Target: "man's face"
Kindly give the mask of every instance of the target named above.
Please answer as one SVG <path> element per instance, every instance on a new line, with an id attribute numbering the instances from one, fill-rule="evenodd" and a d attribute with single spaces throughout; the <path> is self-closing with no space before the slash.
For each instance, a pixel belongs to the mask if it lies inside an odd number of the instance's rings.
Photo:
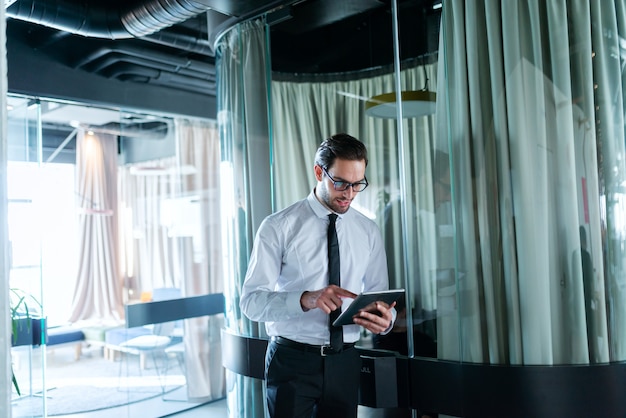
<path id="1" fill-rule="evenodd" d="M 348 187 L 346 190 L 340 191 L 335 190 L 333 181 L 341 181 L 351 183 L 361 182 L 365 180 L 365 160 L 357 161 L 336 159 L 332 166 L 327 168 L 328 176 L 320 166 L 315 165 L 315 173 L 318 183 L 316 189 L 316 195 L 323 204 L 333 211 L 340 214 L 346 213 L 357 193 L 353 191 L 352 187 Z"/>

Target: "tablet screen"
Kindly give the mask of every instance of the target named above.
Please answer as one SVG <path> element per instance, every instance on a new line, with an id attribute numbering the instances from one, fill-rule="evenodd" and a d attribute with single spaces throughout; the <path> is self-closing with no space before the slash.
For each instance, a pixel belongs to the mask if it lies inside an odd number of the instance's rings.
<path id="1" fill-rule="evenodd" d="M 397 300 L 404 295 L 405 289 L 394 289 L 392 290 L 369 292 L 365 292 L 357 296 L 354 300 L 341 314 L 333 323 L 334 326 L 339 326 L 353 324 L 352 318 L 361 310 L 375 310 L 374 303 L 380 301 L 390 304 Z"/>

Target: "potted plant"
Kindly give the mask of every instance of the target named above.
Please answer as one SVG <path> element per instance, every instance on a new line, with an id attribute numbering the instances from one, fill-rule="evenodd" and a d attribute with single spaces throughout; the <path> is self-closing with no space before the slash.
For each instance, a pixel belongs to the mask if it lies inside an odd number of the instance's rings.
<path id="1" fill-rule="evenodd" d="M 12 326 L 12 346 L 31 344 L 42 339 L 38 336 L 34 336 L 33 333 L 37 333 L 41 334 L 41 327 L 42 323 L 32 320 L 40 319 L 41 309 L 41 305 L 38 300 L 31 295 L 19 289 L 10 288 L 10 310 Z M 19 397 L 21 393 L 15 374 L 12 372 L 12 383 Z"/>

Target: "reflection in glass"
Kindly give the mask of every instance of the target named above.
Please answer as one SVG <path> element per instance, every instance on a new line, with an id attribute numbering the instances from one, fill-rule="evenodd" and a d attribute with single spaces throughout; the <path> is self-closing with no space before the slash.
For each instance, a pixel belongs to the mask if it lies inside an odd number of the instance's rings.
<path id="1" fill-rule="evenodd" d="M 426 244 L 423 251 L 417 244 L 418 234 L 427 243 L 435 242 L 435 225 L 422 214 L 421 227 L 417 215 L 423 212 L 434 211 L 433 194 L 437 193 L 437 199 L 442 199 L 439 184 L 433 185 L 433 170 L 437 167 L 445 178 L 447 174 L 447 158 L 438 157 L 435 164 L 435 150 L 444 147 L 435 144 L 435 115 L 403 119 L 403 129 L 408 133 L 403 144 L 399 144 L 396 120 L 373 117 L 366 114 L 367 101 L 372 97 L 395 90 L 395 76 L 391 52 L 388 48 L 386 65 L 373 68 L 365 67 L 345 73 L 315 74 L 274 74 L 272 85 L 272 97 L 274 144 L 274 195 L 278 210 L 307 195 L 314 181 L 312 174 L 301 162 L 312 160 L 316 147 L 323 138 L 338 132 L 347 132 L 363 141 L 369 149 L 370 162 L 367 168 L 368 188 L 357 196 L 352 206 L 377 222 L 385 239 L 390 273 L 390 288 L 407 288 L 412 310 L 415 314 L 418 328 L 428 328 L 422 335 L 428 336 L 428 340 L 419 340 L 419 351 L 435 357 L 436 326 L 433 319 L 436 314 L 436 246 Z M 399 75 L 401 89 L 411 91 L 420 91 L 425 86 L 437 84 L 438 65 L 435 54 L 424 54 L 423 45 L 416 46 L 413 31 L 407 29 L 403 37 L 406 52 Z M 363 339 L 362 344 L 397 350 L 404 354 L 409 353 L 406 313 L 401 310 L 402 317 L 391 335 L 384 341 L 367 336 Z M 410 5 L 401 10 L 401 22 L 412 28 L 416 10 Z M 377 32 L 377 41 L 385 40 L 392 47 L 391 20 L 387 16 L 387 32 Z M 445 230 L 450 229 L 448 204 Z M 401 182 L 401 174 L 406 176 L 406 185 Z M 421 271 L 427 272 L 420 278 Z M 441 249 L 440 254 L 448 254 Z"/>
<path id="2" fill-rule="evenodd" d="M 443 20 L 446 79 L 444 83 L 446 120 L 441 132 L 451 145 L 457 297 L 460 326 L 457 336 L 459 351 L 445 353 L 445 359 L 502 364 L 585 364 L 624 360 L 626 353 L 622 325 L 626 310 L 623 295 L 624 234 L 621 227 L 624 214 L 622 186 L 625 171 L 622 99 L 623 75 L 612 48 L 614 40 L 625 38 L 618 23 L 624 5 L 618 2 L 615 8 L 603 8 L 593 2 L 565 6 L 557 15 L 538 7 L 529 13 L 523 4 L 512 2 L 474 11 L 471 17 L 456 2 L 447 2 Z M 489 54 L 480 53 L 487 46 Z"/>

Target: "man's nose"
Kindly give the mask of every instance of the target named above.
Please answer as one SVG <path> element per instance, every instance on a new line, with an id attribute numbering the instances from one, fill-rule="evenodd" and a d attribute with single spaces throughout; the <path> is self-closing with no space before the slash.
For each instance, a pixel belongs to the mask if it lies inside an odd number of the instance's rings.
<path id="1" fill-rule="evenodd" d="M 352 195 L 356 193 L 356 191 L 355 193 L 352 185 L 345 189 L 343 194 L 348 197 L 352 197 Z"/>

